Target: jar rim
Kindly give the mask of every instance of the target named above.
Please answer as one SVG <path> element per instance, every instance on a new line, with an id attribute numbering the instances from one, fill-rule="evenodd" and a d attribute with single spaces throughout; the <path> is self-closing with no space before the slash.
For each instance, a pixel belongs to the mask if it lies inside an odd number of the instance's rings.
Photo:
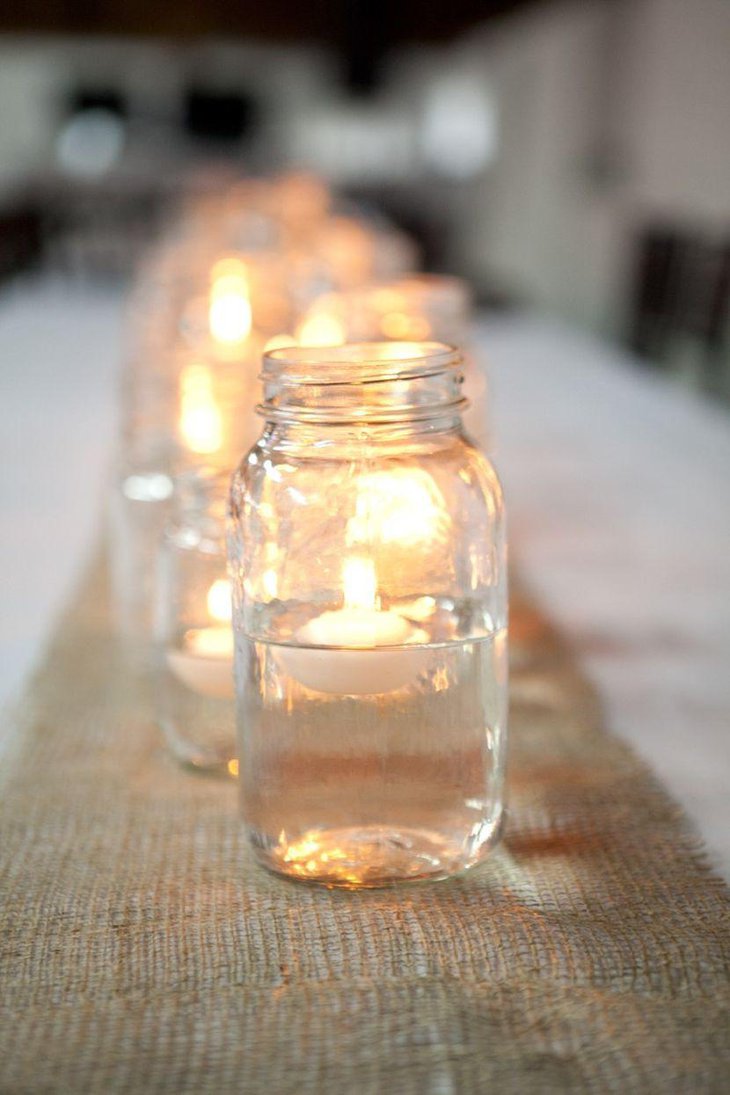
<path id="1" fill-rule="evenodd" d="M 375 341 L 347 343 L 339 346 L 321 347 L 281 347 L 264 352 L 261 378 L 265 382 L 279 381 L 320 387 L 331 385 L 356 384 L 413 379 L 435 375 L 457 366 L 462 362 L 461 352 L 453 345 L 430 341 Z"/>

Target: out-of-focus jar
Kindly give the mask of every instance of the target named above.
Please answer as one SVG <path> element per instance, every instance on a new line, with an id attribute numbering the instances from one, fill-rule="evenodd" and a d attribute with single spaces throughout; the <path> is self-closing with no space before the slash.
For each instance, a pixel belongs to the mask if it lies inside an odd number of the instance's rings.
<path id="1" fill-rule="evenodd" d="M 465 388 L 469 401 L 465 422 L 470 433 L 484 448 L 489 449 L 488 409 L 486 367 L 472 341 L 472 299 L 468 284 L 458 277 L 428 273 L 414 274 L 341 292 L 322 293 L 304 312 L 292 341 L 305 346 L 324 346 L 383 339 L 402 341 L 435 340 L 458 348 L 462 352 Z"/>
<path id="2" fill-rule="evenodd" d="M 230 586 L 227 575 L 225 543 L 225 513 L 229 475 L 208 469 L 198 469 L 182 474 L 176 482 L 175 513 L 165 532 L 159 555 L 156 607 L 157 680 L 156 697 L 159 722 L 172 753 L 181 762 L 202 771 L 235 774 L 237 770 L 234 723 L 233 650 Z"/>

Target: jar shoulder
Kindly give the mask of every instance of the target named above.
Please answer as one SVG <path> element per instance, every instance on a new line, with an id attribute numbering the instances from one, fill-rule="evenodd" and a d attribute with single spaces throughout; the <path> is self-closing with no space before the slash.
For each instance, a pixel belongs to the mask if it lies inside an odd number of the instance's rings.
<path id="1" fill-rule="evenodd" d="M 254 503 L 265 494 L 270 501 L 292 489 L 308 489 L 319 493 L 329 487 L 334 489 L 345 481 L 355 486 L 359 479 L 392 474 L 396 480 L 410 474 L 413 478 L 433 476 L 446 486 L 451 479 L 460 490 L 484 496 L 500 509 L 503 503 L 502 488 L 498 474 L 490 458 L 462 431 L 454 431 L 429 438 L 409 440 L 396 444 L 344 445 L 316 443 L 306 446 L 270 443 L 263 438 L 244 457 L 232 476 L 232 498 L 235 507 L 246 499 Z"/>

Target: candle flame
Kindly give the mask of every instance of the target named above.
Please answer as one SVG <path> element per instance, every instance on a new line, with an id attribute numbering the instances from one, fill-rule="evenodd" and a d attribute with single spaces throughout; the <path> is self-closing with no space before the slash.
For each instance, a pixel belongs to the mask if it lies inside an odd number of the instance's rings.
<path id="1" fill-rule="evenodd" d="M 191 451 L 200 454 L 209 454 L 217 452 L 223 445 L 223 424 L 222 415 L 214 395 L 212 375 L 208 367 L 201 364 L 194 364 L 186 367 L 182 372 L 180 380 L 180 401 L 181 409 L 179 425 L 180 432 L 186 444 Z"/>
<path id="2" fill-rule="evenodd" d="M 245 265 L 237 259 L 224 259 L 216 263 L 211 274 L 211 285 L 208 310 L 210 331 L 215 340 L 226 345 L 232 345 L 245 341 L 251 333 L 252 321 L 252 312 L 248 281 Z"/>
<path id="3" fill-rule="evenodd" d="M 207 607 L 211 618 L 222 623 L 230 622 L 232 618 L 232 596 L 230 582 L 226 579 L 218 579 L 212 583 L 207 595 Z"/>
<path id="4" fill-rule="evenodd" d="M 377 608 L 377 582 L 374 563 L 372 559 L 361 556 L 351 556 L 345 560 L 343 567 L 343 580 L 344 602 L 345 607 L 349 609 L 361 609 L 372 610 Z"/>

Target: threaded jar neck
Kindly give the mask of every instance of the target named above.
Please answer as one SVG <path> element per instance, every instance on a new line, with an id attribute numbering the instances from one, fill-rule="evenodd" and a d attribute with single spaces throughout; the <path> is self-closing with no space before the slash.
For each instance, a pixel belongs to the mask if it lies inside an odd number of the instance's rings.
<path id="1" fill-rule="evenodd" d="M 265 399 L 258 409 L 266 419 L 273 422 L 330 425 L 421 423 L 450 416 L 458 418 L 466 403 L 462 393 L 462 356 L 456 348 L 437 342 L 366 342 L 334 347 L 290 347 L 272 350 L 264 355 L 262 377 Z"/>

